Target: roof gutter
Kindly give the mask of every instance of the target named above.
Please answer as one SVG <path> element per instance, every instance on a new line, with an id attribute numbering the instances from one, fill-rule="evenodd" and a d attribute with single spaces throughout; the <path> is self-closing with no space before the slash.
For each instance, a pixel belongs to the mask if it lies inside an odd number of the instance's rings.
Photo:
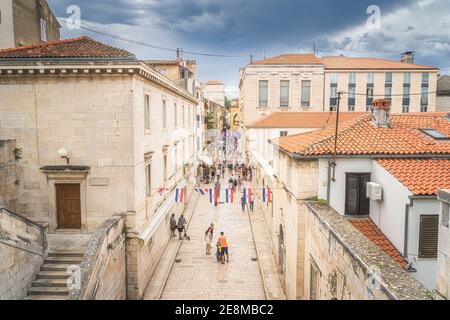
<path id="1" fill-rule="evenodd" d="M 408 155 L 390 154 L 385 154 L 363 155 L 365 154 L 359 155 L 354 155 L 348 154 L 350 155 L 338 155 L 338 158 L 342 159 L 349 158 L 358 158 L 363 159 L 361 158 L 377 159 L 381 158 L 390 159 L 390 158 L 401 159 L 417 158 L 426 159 L 450 159 L 450 154 L 412 154 Z M 306 160 L 323 159 L 327 159 L 332 158 L 332 155 L 328 155 L 306 156 L 295 153 L 288 152 L 280 148 L 281 151 L 289 156 L 295 160 Z"/>

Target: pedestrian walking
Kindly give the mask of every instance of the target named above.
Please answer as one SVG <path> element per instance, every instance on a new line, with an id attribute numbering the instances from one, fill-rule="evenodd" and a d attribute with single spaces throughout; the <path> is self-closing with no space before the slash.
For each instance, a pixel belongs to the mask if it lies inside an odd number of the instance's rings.
<path id="1" fill-rule="evenodd" d="M 206 255 L 211 255 L 211 246 L 213 237 L 214 229 L 215 227 L 213 223 L 211 223 L 210 227 L 206 230 L 205 234 L 206 250 Z"/>
<path id="2" fill-rule="evenodd" d="M 179 218 L 177 227 L 179 234 L 179 240 L 183 240 L 183 231 L 186 235 L 185 231 L 185 227 L 187 223 L 186 218 L 185 220 L 183 213 Z"/>
<path id="3" fill-rule="evenodd" d="M 177 227 L 177 222 L 175 216 L 175 214 L 172 214 L 170 221 L 170 225 L 171 231 L 173 237 L 176 237 L 175 231 Z"/>
<path id="4" fill-rule="evenodd" d="M 237 180 L 238 187 L 239 192 L 242 188 L 242 180 L 240 176 L 238 176 L 238 182 Z"/>
<path id="5" fill-rule="evenodd" d="M 253 212 L 254 210 L 254 199 L 252 198 L 250 202 L 250 211 Z"/>
<path id="6" fill-rule="evenodd" d="M 244 212 L 245 212 L 246 201 L 243 195 L 240 200 L 241 205 L 243 213 Z"/>
<path id="7" fill-rule="evenodd" d="M 229 256 L 227 239 L 224 234 L 224 232 L 221 232 L 221 234 L 217 242 L 217 246 L 221 248 L 220 253 L 222 264 L 225 264 L 225 259 L 227 263 L 228 261 L 229 263 Z"/>

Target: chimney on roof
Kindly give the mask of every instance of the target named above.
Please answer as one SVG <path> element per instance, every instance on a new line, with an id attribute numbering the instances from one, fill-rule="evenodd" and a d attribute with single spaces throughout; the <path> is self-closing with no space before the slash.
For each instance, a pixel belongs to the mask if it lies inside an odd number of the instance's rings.
<path id="1" fill-rule="evenodd" d="M 390 103 L 390 99 L 378 99 L 373 102 L 372 120 L 373 124 L 377 126 L 379 128 L 388 128 L 389 126 Z"/>
<path id="2" fill-rule="evenodd" d="M 402 62 L 414 64 L 414 52 L 412 51 L 406 51 L 401 54 L 401 58 L 400 61 Z"/>

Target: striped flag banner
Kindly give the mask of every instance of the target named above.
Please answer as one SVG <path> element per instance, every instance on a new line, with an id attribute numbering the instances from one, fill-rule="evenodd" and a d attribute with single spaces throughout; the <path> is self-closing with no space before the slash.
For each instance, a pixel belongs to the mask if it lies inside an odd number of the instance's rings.
<path id="1" fill-rule="evenodd" d="M 175 195 L 175 202 L 180 203 L 182 203 L 184 199 L 185 189 L 178 189 L 177 187 Z"/>
<path id="2" fill-rule="evenodd" d="M 204 195 L 209 192 L 209 189 L 195 188 L 197 189 L 194 189 L 196 192 L 202 194 L 200 195 Z"/>
<path id="3" fill-rule="evenodd" d="M 234 203 L 234 193 L 233 189 L 226 189 L 226 203 Z"/>
<path id="4" fill-rule="evenodd" d="M 262 195 L 262 199 L 263 203 L 267 202 L 270 203 L 271 201 L 271 190 L 268 186 L 266 190 L 266 188 L 263 188 Z"/>
<path id="5" fill-rule="evenodd" d="M 253 197 L 252 193 L 252 189 L 250 187 L 247 191 L 248 195 L 247 194 L 248 198 L 248 201 L 249 203 L 252 202 L 252 195 Z"/>
<path id="6" fill-rule="evenodd" d="M 211 189 L 209 189 L 209 193 L 210 201 L 211 205 L 213 202 L 213 190 Z"/>

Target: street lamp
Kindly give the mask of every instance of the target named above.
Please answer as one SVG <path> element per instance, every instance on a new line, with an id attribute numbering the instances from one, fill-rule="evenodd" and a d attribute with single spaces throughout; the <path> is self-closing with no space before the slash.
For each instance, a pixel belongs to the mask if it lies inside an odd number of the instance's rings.
<path id="1" fill-rule="evenodd" d="M 68 166 L 70 161 L 69 162 L 68 151 L 64 148 L 60 148 L 62 149 L 59 149 L 57 153 L 58 153 L 58 154 L 61 158 L 66 159 L 67 163 Z"/>

